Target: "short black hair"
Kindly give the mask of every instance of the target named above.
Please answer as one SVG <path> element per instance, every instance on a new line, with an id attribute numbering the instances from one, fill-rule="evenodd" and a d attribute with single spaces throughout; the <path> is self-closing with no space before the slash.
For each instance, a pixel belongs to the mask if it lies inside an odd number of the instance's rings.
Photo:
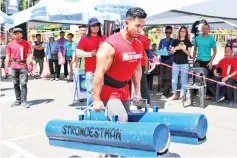
<path id="1" fill-rule="evenodd" d="M 165 30 L 170 30 L 168 29 L 173 30 L 172 26 L 167 26 L 166 25 Z"/>
<path id="2" fill-rule="evenodd" d="M 209 27 L 210 29 L 210 25 L 208 23 L 204 23 L 206 24 L 203 24 L 203 27 L 205 25 Z"/>
<path id="3" fill-rule="evenodd" d="M 79 28 L 86 28 L 88 26 L 84 25 L 79 25 Z"/>
<path id="4" fill-rule="evenodd" d="M 227 43 L 225 47 L 226 48 L 231 48 L 229 49 L 234 50 L 232 48 L 232 44 L 231 43 Z"/>
<path id="5" fill-rule="evenodd" d="M 41 34 L 36 34 L 36 36 L 34 37 L 40 36 L 41 38 Z"/>
<path id="6" fill-rule="evenodd" d="M 156 43 L 153 43 L 152 46 L 157 45 Z"/>
<path id="7" fill-rule="evenodd" d="M 70 33 L 66 35 L 71 35 L 73 37 L 75 36 L 71 33 Z"/>
<path id="8" fill-rule="evenodd" d="M 65 32 L 64 31 L 60 31 L 60 34 L 64 33 L 65 35 Z"/>
<path id="9" fill-rule="evenodd" d="M 126 19 L 131 19 L 140 18 L 145 19 L 147 17 L 147 13 L 141 8 L 137 7 L 132 7 L 134 8 L 130 8 L 127 12 L 126 15 Z"/>

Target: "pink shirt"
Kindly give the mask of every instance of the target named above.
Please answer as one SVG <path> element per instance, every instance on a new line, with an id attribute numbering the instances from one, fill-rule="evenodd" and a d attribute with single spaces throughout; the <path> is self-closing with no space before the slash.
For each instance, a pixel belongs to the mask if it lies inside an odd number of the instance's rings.
<path id="1" fill-rule="evenodd" d="M 21 39 L 23 40 L 18 41 L 14 40 L 7 44 L 6 51 L 6 53 L 10 55 L 10 60 L 26 60 L 28 56 L 28 55 L 32 53 L 32 50 L 30 45 L 28 41 Z M 16 69 L 20 69 L 29 67 L 27 65 L 27 63 L 21 63 L 11 62 L 11 68 Z M 22 51 L 22 56 L 21 53 L 21 49 Z"/>

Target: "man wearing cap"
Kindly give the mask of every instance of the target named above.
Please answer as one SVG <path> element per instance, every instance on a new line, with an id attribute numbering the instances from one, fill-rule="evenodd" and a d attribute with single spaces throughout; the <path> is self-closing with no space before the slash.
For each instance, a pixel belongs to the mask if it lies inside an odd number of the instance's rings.
<path id="1" fill-rule="evenodd" d="M 8 44 L 6 48 L 6 68 L 7 70 L 10 63 L 11 69 L 12 81 L 13 81 L 16 100 L 11 106 L 17 106 L 21 105 L 25 107 L 25 108 L 29 108 L 29 104 L 27 104 L 27 89 L 28 75 L 28 71 L 32 71 L 33 67 L 32 58 L 32 50 L 30 45 L 28 41 L 22 39 L 23 35 L 23 31 L 19 28 L 15 28 L 14 30 L 13 28 L 13 38 L 14 40 L 9 43 Z M 29 63 L 29 68 L 28 70 L 28 65 Z M 20 86 L 21 83 L 21 88 Z M 28 60 L 28 64 L 27 63 Z"/>
<path id="2" fill-rule="evenodd" d="M 91 105 L 93 102 L 93 98 L 92 94 L 93 90 L 93 83 L 94 73 L 96 66 L 96 54 L 101 44 L 105 41 L 106 37 L 102 35 L 101 30 L 101 24 L 98 20 L 97 18 L 90 18 L 88 22 L 88 33 L 87 35 L 82 37 L 78 45 L 78 48 L 79 50 L 77 55 L 80 57 L 85 57 L 85 67 L 86 77 L 87 97 L 87 106 Z"/>
<path id="3" fill-rule="evenodd" d="M 60 39 L 57 40 L 58 43 L 60 47 L 60 52 L 63 53 L 64 53 L 64 47 L 65 43 L 69 40 L 65 39 L 65 33 L 66 32 L 62 31 L 60 33 Z M 68 73 L 68 69 L 67 62 L 65 59 L 64 70 L 64 74 L 66 81 L 67 79 Z M 61 65 L 58 65 L 59 72 L 60 74 L 61 69 Z M 66 55 L 64 54 L 63 54 L 64 56 Z"/>

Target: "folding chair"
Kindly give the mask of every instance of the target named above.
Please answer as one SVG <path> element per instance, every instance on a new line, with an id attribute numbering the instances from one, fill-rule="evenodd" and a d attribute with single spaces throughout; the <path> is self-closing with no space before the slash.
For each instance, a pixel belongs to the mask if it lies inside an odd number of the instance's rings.
<path id="1" fill-rule="evenodd" d="M 198 90 L 199 94 L 199 103 L 200 107 L 204 108 L 206 104 L 205 101 L 206 88 L 207 88 L 205 77 L 207 77 L 207 70 L 204 68 L 198 67 L 194 67 L 196 68 L 192 68 L 188 71 L 190 72 L 197 75 L 204 77 L 204 79 L 199 77 L 197 77 L 193 75 L 189 78 L 189 82 L 185 85 L 183 101 L 182 99 L 183 105 L 183 107 L 186 100 L 186 96 L 187 92 L 188 89 L 190 91 L 190 95 L 191 105 L 193 105 L 193 90 Z M 191 82 L 190 80 L 191 78 Z"/>

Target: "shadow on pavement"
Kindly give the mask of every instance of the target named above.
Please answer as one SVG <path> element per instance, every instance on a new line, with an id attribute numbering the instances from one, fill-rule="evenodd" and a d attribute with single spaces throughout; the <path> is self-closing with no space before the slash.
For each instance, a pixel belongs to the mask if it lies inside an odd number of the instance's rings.
<path id="1" fill-rule="evenodd" d="M 1 88 L 0 90 L 3 91 L 12 90 L 14 88 Z"/>
<path id="2" fill-rule="evenodd" d="M 5 94 L 1 94 L 1 97 L 5 96 Z"/>
<path id="3" fill-rule="evenodd" d="M 73 156 L 68 157 L 70 158 L 82 158 L 82 157 L 75 155 Z"/>
<path id="4" fill-rule="evenodd" d="M 36 105 L 43 104 L 41 103 L 47 104 L 55 100 L 53 99 L 40 99 L 36 100 L 28 101 L 28 103 L 30 106 L 34 106 Z"/>
<path id="5" fill-rule="evenodd" d="M 181 156 L 176 153 L 171 153 L 170 151 L 169 156 L 169 157 L 176 158 L 181 158 Z"/>

